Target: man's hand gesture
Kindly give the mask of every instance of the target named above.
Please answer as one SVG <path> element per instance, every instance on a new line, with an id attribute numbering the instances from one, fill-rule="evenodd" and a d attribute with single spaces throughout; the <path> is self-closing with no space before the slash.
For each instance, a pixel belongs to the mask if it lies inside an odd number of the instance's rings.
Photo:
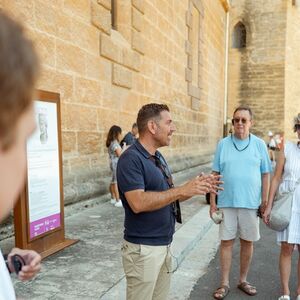
<path id="1" fill-rule="evenodd" d="M 223 183 L 220 179 L 221 176 L 219 175 L 212 174 L 206 175 L 202 173 L 202 174 L 191 180 L 186 183 L 180 187 L 182 196 L 181 200 L 185 200 L 196 195 L 204 195 L 207 193 L 213 193 L 217 194 L 218 190 L 219 190 L 223 189 L 218 186 Z"/>

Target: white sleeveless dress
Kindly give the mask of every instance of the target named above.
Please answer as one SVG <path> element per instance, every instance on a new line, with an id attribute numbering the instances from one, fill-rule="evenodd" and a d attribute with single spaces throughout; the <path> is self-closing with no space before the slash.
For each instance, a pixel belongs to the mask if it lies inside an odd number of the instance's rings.
<path id="1" fill-rule="evenodd" d="M 0 251 L 0 300 L 16 300 L 16 298 L 14 290 L 11 279 L 9 274 L 5 263 L 3 258 L 1 250 Z"/>
<path id="2" fill-rule="evenodd" d="M 300 149 L 298 148 L 296 143 L 286 142 L 284 149 L 285 159 L 286 159 L 282 181 L 280 184 L 279 189 L 280 192 L 290 191 L 294 189 L 296 182 L 300 177 Z M 292 210 L 292 214 L 289 226 L 285 230 L 281 232 L 277 232 L 277 243 L 284 242 L 282 241 L 292 244 L 300 244 L 300 184 L 298 184 L 294 193 L 293 199 Z"/>

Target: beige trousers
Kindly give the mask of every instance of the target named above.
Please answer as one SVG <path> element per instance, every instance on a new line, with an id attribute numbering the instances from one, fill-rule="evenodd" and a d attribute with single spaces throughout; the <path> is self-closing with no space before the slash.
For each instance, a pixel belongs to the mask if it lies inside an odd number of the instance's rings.
<path id="1" fill-rule="evenodd" d="M 172 270 L 172 261 L 170 251 L 170 246 L 152 246 L 136 244 L 125 241 L 124 240 L 122 248 L 122 253 L 123 267 L 125 272 L 127 283 L 126 300 L 166 300 L 170 286 L 170 281 Z"/>

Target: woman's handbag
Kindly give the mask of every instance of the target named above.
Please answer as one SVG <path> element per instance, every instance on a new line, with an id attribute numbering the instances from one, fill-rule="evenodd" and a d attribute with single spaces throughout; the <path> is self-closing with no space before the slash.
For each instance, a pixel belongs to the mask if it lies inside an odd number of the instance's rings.
<path id="1" fill-rule="evenodd" d="M 282 231 L 287 228 L 290 222 L 292 210 L 292 203 L 294 192 L 296 188 L 300 181 L 300 179 L 298 179 L 296 183 L 295 188 L 293 191 L 282 193 L 277 192 L 270 215 L 268 226 L 272 229 L 276 231 Z"/>

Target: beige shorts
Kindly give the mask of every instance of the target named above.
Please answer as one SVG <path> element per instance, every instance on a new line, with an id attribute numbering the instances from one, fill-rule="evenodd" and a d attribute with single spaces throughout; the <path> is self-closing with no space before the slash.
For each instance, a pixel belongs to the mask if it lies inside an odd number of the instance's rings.
<path id="1" fill-rule="evenodd" d="M 220 208 L 223 212 L 224 218 L 220 225 L 219 230 L 219 236 L 221 240 L 231 240 L 237 237 L 247 241 L 257 241 L 260 239 L 259 226 L 259 217 L 257 217 L 257 209 L 231 208 Z"/>

